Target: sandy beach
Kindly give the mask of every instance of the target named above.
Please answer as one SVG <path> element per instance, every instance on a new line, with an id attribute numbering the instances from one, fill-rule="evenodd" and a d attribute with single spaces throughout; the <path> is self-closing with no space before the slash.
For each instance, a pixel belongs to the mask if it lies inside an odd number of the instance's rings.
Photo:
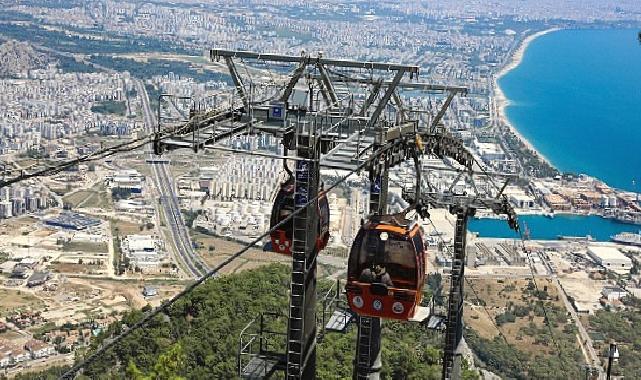
<path id="1" fill-rule="evenodd" d="M 551 166 L 554 167 L 550 161 L 538 151 L 535 148 L 528 140 L 524 138 L 508 119 L 506 115 L 506 108 L 509 104 L 509 100 L 505 96 L 498 84 L 498 80 L 519 65 L 529 44 L 537 38 L 546 34 L 559 30 L 561 28 L 551 28 L 530 35 L 523 40 L 511 58 L 510 62 L 503 67 L 494 77 L 494 84 L 493 82 L 495 105 L 498 113 L 498 117 L 502 124 L 507 125 L 516 136 L 524 143 L 526 147 L 534 152 Z"/>

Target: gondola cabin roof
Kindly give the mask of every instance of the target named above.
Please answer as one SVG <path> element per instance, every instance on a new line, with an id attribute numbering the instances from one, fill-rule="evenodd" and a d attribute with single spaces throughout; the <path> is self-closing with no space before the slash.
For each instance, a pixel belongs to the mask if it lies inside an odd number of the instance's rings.
<path id="1" fill-rule="evenodd" d="M 413 230 L 416 225 L 417 225 L 416 221 L 407 219 L 398 215 L 390 215 L 374 216 L 370 219 L 369 223 L 363 227 L 376 230 L 382 230 L 402 235 L 410 234 Z"/>

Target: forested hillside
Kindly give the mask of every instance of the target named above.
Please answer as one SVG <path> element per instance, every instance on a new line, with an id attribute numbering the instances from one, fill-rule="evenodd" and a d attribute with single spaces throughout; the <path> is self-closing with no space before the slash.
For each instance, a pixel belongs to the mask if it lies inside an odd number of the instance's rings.
<path id="1" fill-rule="evenodd" d="M 289 268 L 283 265 L 274 264 L 209 281 L 175 304 L 166 315 L 159 316 L 146 328 L 133 333 L 83 371 L 82 379 L 232 379 L 237 378 L 236 354 L 238 349 L 238 334 L 247 323 L 262 311 L 273 311 L 285 313 L 288 301 L 287 294 L 289 278 Z M 441 373 L 440 361 L 442 336 L 416 324 L 391 322 L 385 321 L 384 326 L 383 355 L 383 379 L 440 379 Z M 330 333 L 318 347 L 317 372 L 319 379 L 351 379 L 355 342 L 355 327 L 346 334 Z M 143 311 L 134 311 L 125 316 L 121 323 L 115 323 L 94 342 L 94 349 L 100 339 L 104 339 L 122 330 L 124 326 L 133 324 L 143 315 Z M 54 379 L 61 369 L 51 369 L 48 373 L 21 375 L 18 379 Z M 478 378 L 472 371 L 466 371 L 466 379 Z M 278 374 L 274 378 L 283 377 Z"/>

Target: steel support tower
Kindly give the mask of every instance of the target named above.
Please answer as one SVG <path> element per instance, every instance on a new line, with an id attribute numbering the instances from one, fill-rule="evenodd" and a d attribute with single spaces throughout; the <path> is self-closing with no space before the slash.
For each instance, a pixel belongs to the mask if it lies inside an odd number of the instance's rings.
<path id="1" fill-rule="evenodd" d="M 297 126 L 298 137 L 296 150 L 299 157 L 307 160 L 296 161 L 294 201 L 296 210 L 306 208 L 293 219 L 292 265 L 287 342 L 287 362 L 286 375 L 287 379 L 315 379 L 316 337 L 316 316 L 315 312 L 316 298 L 316 290 L 317 252 L 315 244 L 317 239 L 319 219 L 315 204 L 308 204 L 309 200 L 315 198 L 319 192 L 320 165 L 319 167 L 320 147 L 313 131 Z"/>
<path id="2" fill-rule="evenodd" d="M 463 206 L 455 209 L 456 220 L 451 275 L 445 338 L 442 379 L 461 379 L 461 345 L 463 326 L 463 301 L 465 257 L 468 217 L 474 213 L 474 209 Z"/>
<path id="3" fill-rule="evenodd" d="M 358 330 L 357 335 L 356 351 L 353 375 L 353 380 L 379 380 L 382 364 L 381 347 L 382 319 L 374 317 L 358 316 L 357 321 Z M 383 156 L 370 171 L 370 192 L 369 211 L 370 215 L 378 214 L 381 215 L 387 213 L 387 197 L 389 178 L 389 163 Z M 380 130 L 378 134 L 377 143 L 374 144 L 374 150 L 380 147 L 380 137 L 384 131 Z"/>
<path id="4" fill-rule="evenodd" d="M 488 209 L 499 215 L 506 215 L 508 224 L 513 229 L 518 231 L 518 225 L 515 212 L 507 199 L 502 193 L 504 186 L 495 197 L 484 195 L 473 195 L 449 193 L 426 193 L 421 195 L 422 203 L 437 208 L 448 208 L 452 214 L 456 215 L 456 219 L 452 262 L 444 347 L 442 374 L 443 380 L 461 380 L 462 353 L 461 346 L 463 328 L 464 272 L 465 268 L 467 228 L 469 217 L 473 216 L 477 209 Z M 412 191 L 404 193 L 404 198 L 411 200 Z M 467 174 L 473 182 L 473 173 L 469 170 Z M 460 177 L 456 177 L 456 183 Z"/>
<path id="5" fill-rule="evenodd" d="M 317 240 L 319 217 L 314 201 L 319 193 L 320 168 L 357 172 L 363 169 L 371 173 L 370 214 L 384 214 L 386 210 L 389 168 L 410 158 L 408 147 L 419 140 L 425 143 L 425 153 L 451 157 L 462 165 L 468 165 L 472 158 L 460 142 L 438 126 L 454 95 L 468 92 L 466 88 L 402 81 L 406 73 L 411 80 L 417 76 L 419 67 L 411 65 L 330 59 L 306 54 L 295 56 L 212 49 L 209 56 L 212 61 L 224 60 L 236 89 L 227 105 L 211 111 L 191 114 L 188 122 L 166 131 L 159 126 L 156 132 L 155 152 L 189 147 L 195 151 L 216 150 L 296 161 L 294 200 L 296 215 L 293 220 L 292 265 L 289 308 L 286 313 L 287 325 L 286 352 L 282 355 L 253 355 L 255 368 L 285 369 L 287 380 L 315 378 L 317 333 L 316 312 Z M 359 318 L 358 323 L 358 339 L 354 364 L 354 379 L 379 379 L 381 364 L 381 321 L 377 318 Z M 280 73 L 270 76 L 283 84 L 272 97 L 256 102 L 247 83 L 256 85 L 251 78 L 241 78 L 236 59 L 246 60 L 292 64 L 294 71 L 287 76 Z M 441 108 L 426 126 L 419 127 L 418 113 L 425 111 L 405 109 L 397 92 L 398 88 L 411 88 L 446 95 Z M 257 133 L 271 134 L 282 140 L 286 151 L 296 155 L 283 155 L 224 147 L 224 142 L 236 136 Z M 361 103 L 355 102 L 349 83 L 369 87 L 369 92 L 361 95 Z M 247 75 L 261 70 L 244 68 Z M 387 111 L 393 111 L 395 116 L 386 118 Z M 300 102 L 300 94 L 306 95 L 305 102 Z M 246 378 L 246 372 L 239 368 L 240 375 Z M 264 370 L 262 375 L 268 377 L 270 371 Z"/>

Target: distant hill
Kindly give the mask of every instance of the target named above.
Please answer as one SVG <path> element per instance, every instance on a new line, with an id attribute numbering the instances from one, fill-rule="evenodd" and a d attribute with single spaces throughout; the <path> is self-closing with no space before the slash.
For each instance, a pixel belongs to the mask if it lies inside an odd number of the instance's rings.
<path id="1" fill-rule="evenodd" d="M 45 54 L 37 51 L 29 44 L 25 42 L 20 42 L 12 40 L 0 45 L 0 77 L 14 77 L 18 74 L 27 70 L 44 67 L 50 62 L 50 58 Z"/>

